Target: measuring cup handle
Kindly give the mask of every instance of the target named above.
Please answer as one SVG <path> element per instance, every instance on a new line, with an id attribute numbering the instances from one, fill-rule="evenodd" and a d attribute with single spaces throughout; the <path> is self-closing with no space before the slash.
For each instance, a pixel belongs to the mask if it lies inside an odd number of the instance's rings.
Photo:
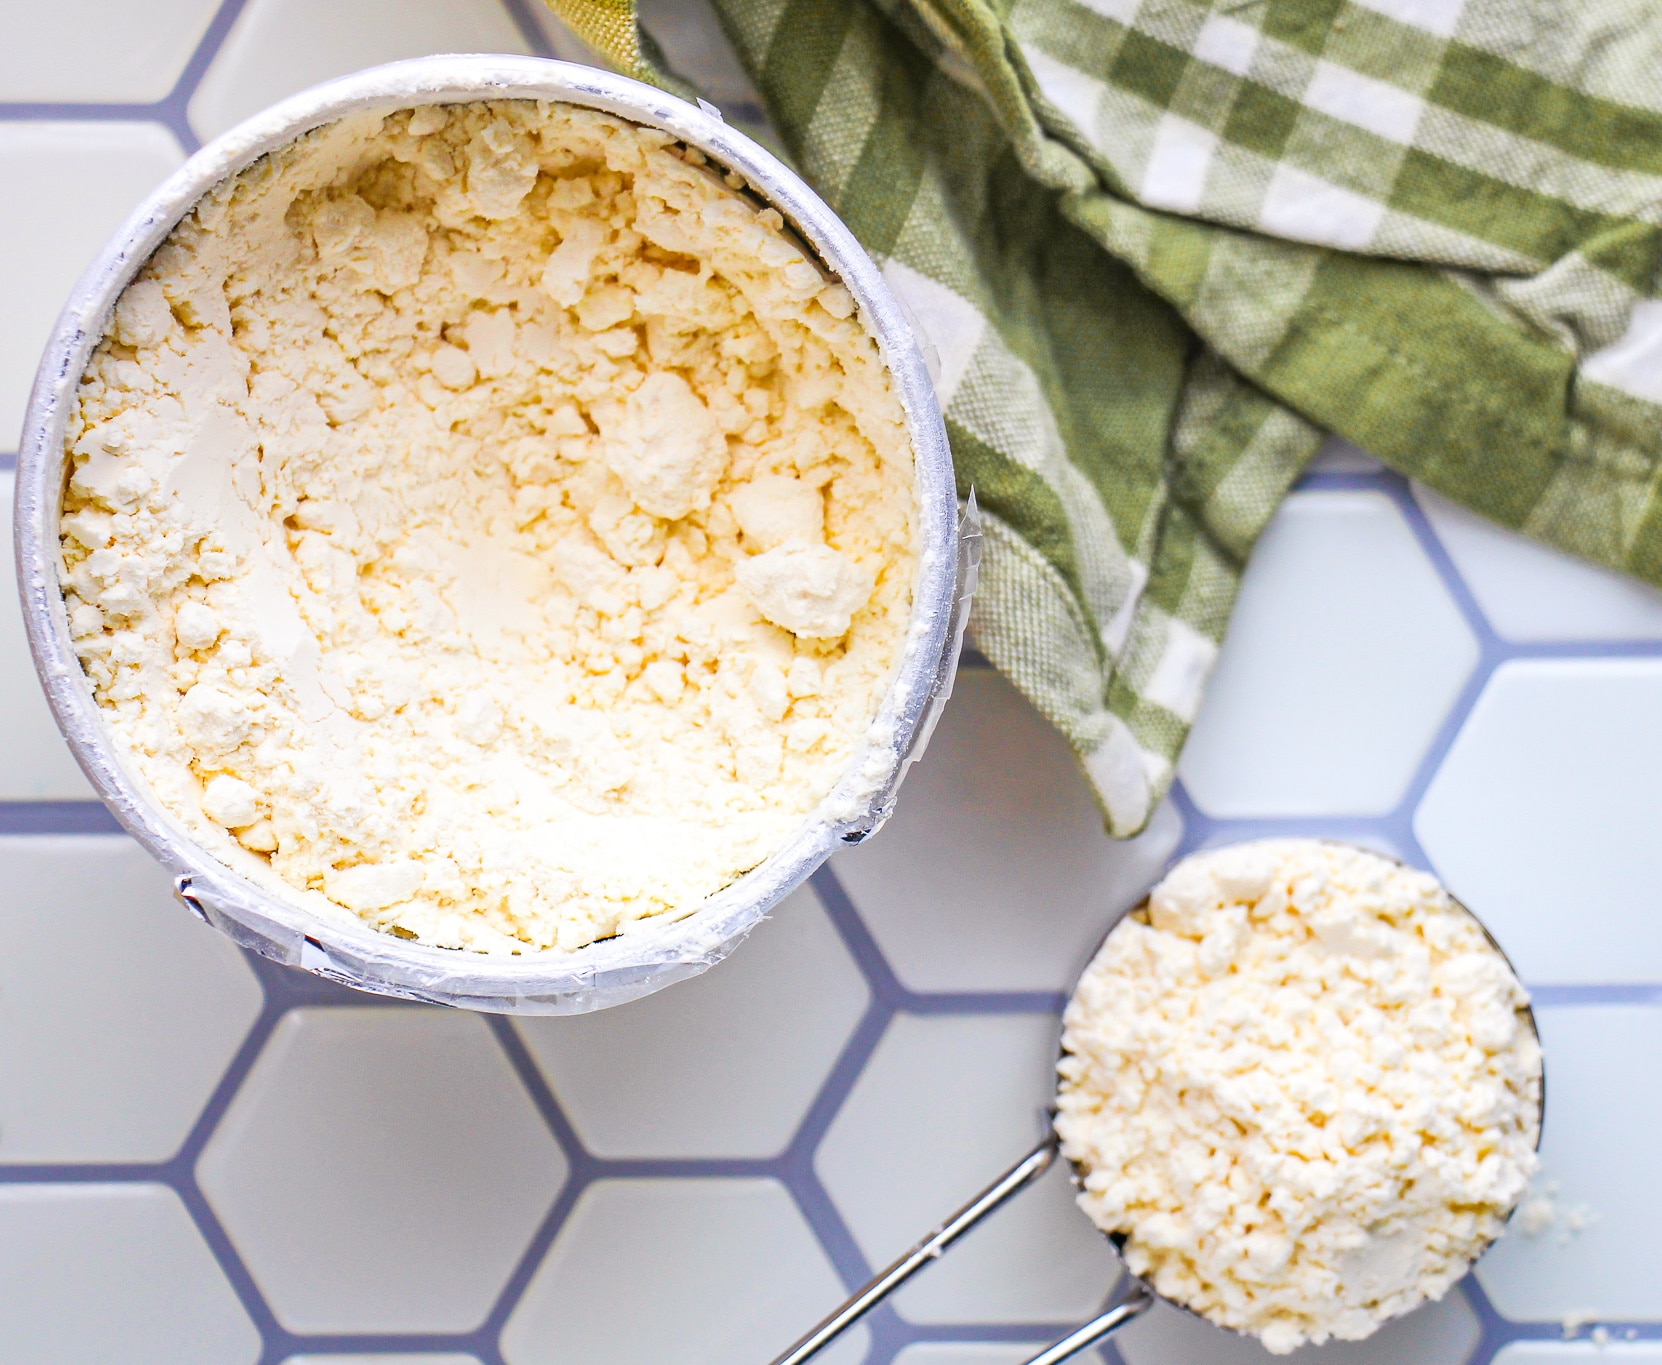
<path id="1" fill-rule="evenodd" d="M 1028 1361 L 1025 1365 L 1059 1365 L 1140 1315 L 1155 1301 L 1153 1295 L 1141 1281 L 1132 1281 L 1130 1289 L 1114 1306 Z"/>
<path id="2" fill-rule="evenodd" d="M 1034 1149 L 911 1250 L 886 1268 L 782 1355 L 776 1358 L 771 1365 L 803 1365 L 845 1330 L 904 1284 L 910 1277 L 944 1253 L 948 1246 L 1044 1173 L 1052 1165 L 1057 1153 L 1058 1141 L 1053 1131 Z"/>

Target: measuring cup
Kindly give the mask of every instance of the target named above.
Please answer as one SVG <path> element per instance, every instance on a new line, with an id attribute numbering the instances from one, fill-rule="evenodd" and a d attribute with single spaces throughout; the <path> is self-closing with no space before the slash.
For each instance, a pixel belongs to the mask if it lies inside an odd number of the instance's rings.
<path id="1" fill-rule="evenodd" d="M 897 1291 L 908 1279 L 941 1256 L 950 1245 L 1038 1179 L 1051 1167 L 1059 1153 L 1060 1140 L 1053 1127 L 1041 1142 L 936 1229 L 872 1279 L 770 1365 L 803 1365 L 864 1315 Z M 1172 1300 L 1165 1300 L 1144 1281 L 1128 1275 L 1114 1302 L 1104 1312 L 1031 1358 L 1025 1365 L 1059 1365 L 1125 1325 L 1161 1299 L 1197 1317 L 1193 1310 Z M 1472 920 L 1517 977 L 1516 970 L 1486 926 L 1462 903 L 1450 895 L 1452 905 Z M 1545 1077 L 1543 1066 L 1538 1094 L 1536 1137 L 1537 1150 L 1544 1121 Z M 1520 1008 L 1538 1045 L 1540 1037 L 1532 1009 L 1527 1002 Z M 1120 1253 L 1128 1236 L 1120 1232 L 1104 1234 Z M 1085 1172 L 1071 1161 L 1073 1185 L 1081 1188 Z M 1128 914 L 1146 913 L 1148 902 L 1146 895 Z M 1491 1238 L 1467 1264 L 1473 1264 L 1494 1244 Z M 1362 850 L 1383 857 L 1371 848 Z"/>

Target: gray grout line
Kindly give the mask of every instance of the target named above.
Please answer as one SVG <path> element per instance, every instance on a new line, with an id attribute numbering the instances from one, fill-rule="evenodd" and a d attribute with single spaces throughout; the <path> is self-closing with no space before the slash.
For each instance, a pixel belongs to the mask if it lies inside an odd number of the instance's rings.
<path id="1" fill-rule="evenodd" d="M 1562 1341 L 1568 1339 L 1560 1320 L 1512 1320 L 1502 1315 L 1489 1298 L 1478 1276 L 1469 1273 L 1457 1286 L 1480 1325 L 1481 1339 L 1469 1358 L 1472 1365 L 1490 1360 L 1495 1353 L 1511 1342 L 1529 1340 Z M 1662 1322 L 1595 1317 L 1579 1334 L 1579 1339 L 1586 1342 L 1589 1328 L 1598 1325 L 1609 1330 L 1613 1343 L 1625 1339 L 1650 1341 L 1662 1340 Z"/>
<path id="2" fill-rule="evenodd" d="M 1391 499 L 1470 632 L 1477 646 L 1477 659 L 1432 736 L 1395 809 L 1383 819 L 1395 844 L 1409 861 L 1428 870 L 1430 862 L 1419 842 L 1413 818 L 1426 792 L 1464 726 L 1499 661 L 1497 655 L 1498 638 L 1412 493 L 1408 481 L 1401 475 L 1388 471 L 1370 476 L 1374 487 Z"/>
<path id="3" fill-rule="evenodd" d="M 1475 1274 L 1468 1274 L 1456 1287 L 1479 1324 L 1479 1340 L 1473 1347 L 1468 1358 L 1472 1365 L 1490 1361 L 1496 1353 L 1512 1340 L 1517 1339 L 1517 1327 L 1499 1314 L 1488 1298 Z"/>
<path id="4" fill-rule="evenodd" d="M 915 991 L 905 985 L 887 961 L 875 936 L 866 925 L 828 862 L 813 874 L 811 884 L 878 999 L 893 1012 L 920 1014 L 1060 1013 L 1066 999 L 1066 991 L 1017 991 L 973 990 L 942 992 Z"/>
<path id="5" fill-rule="evenodd" d="M 1644 1005 L 1662 1005 L 1662 983 L 1526 984 L 1533 1004 L 1545 1008 L 1639 1004 Z"/>
<path id="6" fill-rule="evenodd" d="M 852 1292 L 870 1279 L 875 1269 L 859 1245 L 854 1232 L 821 1179 L 816 1164 L 817 1154 L 838 1114 L 854 1090 L 895 1014 L 874 995 L 867 1009 L 846 1042 L 781 1158 L 788 1189 L 847 1292 Z"/>
<path id="7" fill-rule="evenodd" d="M 188 104 L 247 0 L 225 0 L 211 19 L 171 91 L 159 101 L 107 103 L 89 102 L 32 102 L 0 103 L 0 121 L 153 122 L 168 128 L 188 155 L 203 145 L 188 117 Z"/>
<path id="8" fill-rule="evenodd" d="M 67 801 L 20 801 L 0 800 L 0 836 L 53 834 L 70 835 L 107 835 L 124 833 L 119 823 L 103 803 L 95 800 Z"/>

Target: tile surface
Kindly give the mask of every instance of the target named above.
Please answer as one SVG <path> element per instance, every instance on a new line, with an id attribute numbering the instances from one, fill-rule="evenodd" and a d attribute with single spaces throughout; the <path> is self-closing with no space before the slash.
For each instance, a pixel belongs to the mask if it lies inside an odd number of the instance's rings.
<path id="1" fill-rule="evenodd" d="M 198 1164 L 202 1187 L 281 1322 L 295 1331 L 469 1331 L 485 1317 L 564 1179 L 567 1165 L 480 1016 L 421 1008 L 323 1008 L 292 1011 L 280 1023 Z"/>
<path id="2" fill-rule="evenodd" d="M 765 1361 L 867 1271 L 997 1174 L 1038 1132 L 1054 1036 L 1049 1009 L 1113 914 L 1174 852 L 1274 832 L 1336 834 L 1444 868 L 1539 981 L 1551 1076 L 1546 1172 L 1564 1209 L 1593 1211 L 1584 1233 L 1503 1242 L 1465 1291 L 1365 1342 L 1304 1353 L 1372 1365 L 1537 1365 L 1598 1359 L 1662 1364 L 1662 1314 L 1654 1287 L 1662 1183 L 1654 1159 L 1662 942 L 1656 914 L 1659 721 L 1649 671 L 1662 665 L 1656 596 L 1449 511 L 1355 448 L 1330 439 L 1255 560 L 1180 789 L 1138 845 L 1107 842 L 1065 746 L 991 672 L 969 672 L 887 831 L 819 875 L 824 913 L 804 896 L 713 973 L 607 1016 L 522 1023 L 376 1006 L 309 977 L 238 957 L 167 902 L 164 878 L 119 839 L 50 843 L 18 833 L 83 831 L 98 816 L 39 699 L 15 614 L 0 624 L 0 1125 L 0 1365 L 451 1365 Z M 10 453 L 41 343 L 76 276 L 126 211 L 180 160 L 179 147 L 316 80 L 399 56 L 453 49 L 584 53 L 538 0 L 222 0 L 112 0 L 10 6 L 0 58 L 0 457 Z M 1115 1264 L 1054 1177 L 961 1244 L 826 1358 L 838 1365 L 1017 1365 L 1100 1304 Z M 764 131 L 764 116 L 706 0 L 641 0 L 641 17 L 677 67 L 741 129 Z M 1142 1320 L 1101 1353 L 1108 1365 L 1246 1365 L 1262 1351 L 1175 1314 Z M 1610 1345 L 1559 1341 L 1561 1313 L 1611 1315 Z M 4 100 L 89 101 L 31 109 Z"/>
<path id="3" fill-rule="evenodd" d="M 863 845 L 836 853 L 831 864 L 903 982 L 913 990 L 1062 990 L 1068 988 L 1114 920 L 1156 880 L 1180 835 L 1180 822 L 1168 805 L 1141 837 L 1126 844 L 1107 838 L 1093 798 L 1065 741 L 1000 674 L 981 666 L 961 669 L 951 701 L 922 760 L 910 771 L 889 824 Z"/>
<path id="4" fill-rule="evenodd" d="M 293 1356 L 288 1358 L 283 1365 L 480 1365 L 476 1357 L 469 1355 L 441 1354 L 411 1354 L 339 1355 L 338 1354 Z"/>
<path id="5" fill-rule="evenodd" d="M 1485 1257 L 1475 1272 L 1495 1306 L 1509 1318 L 1556 1321 L 1568 1314 L 1587 1314 L 1594 1320 L 1662 1322 L 1662 1182 L 1656 1178 L 1656 1134 L 1662 1130 L 1662 1005 L 1536 1006 L 1547 1067 L 1547 1106 L 1541 1153 L 1542 1179 L 1558 1186 L 1552 1200 L 1563 1210 L 1578 1210 L 1590 1221 L 1576 1234 L 1563 1227 L 1530 1238 L 1511 1230 Z"/>
<path id="6" fill-rule="evenodd" d="M 1478 700 L 1414 818 L 1420 842 L 1447 883 L 1501 939 L 1521 975 L 1530 982 L 1662 981 L 1662 917 L 1650 912 L 1662 874 L 1662 723 L 1662 659 L 1516 661 L 1500 667 Z"/>
<path id="7" fill-rule="evenodd" d="M 1630 578 L 1623 577 L 1522 538 L 1418 486 L 1414 492 L 1488 620 L 1499 635 L 1513 641 L 1662 639 L 1662 593 Z"/>
<path id="8" fill-rule="evenodd" d="M 15 559 L 7 553 L 0 564 L 0 714 L 6 717 L 4 762 L 0 762 L 0 800 L 93 799 L 94 793 L 58 731 L 44 697 L 29 654 L 17 592 Z M 0 473 L 0 523 L 11 526 L 15 480 L 11 473 Z"/>
<path id="9" fill-rule="evenodd" d="M 42 102 L 143 102 L 159 100 L 173 88 L 219 6 L 218 0 L 137 0 L 130 4 L 103 6 L 96 23 L 89 23 L 85 7 L 68 4 L 11 3 L 5 9 L 5 44 L 0 49 L 0 100 Z"/>
<path id="10" fill-rule="evenodd" d="M 235 947 L 174 902 L 167 877 L 143 850 L 122 835 L 3 837 L 0 843 L 0 1091 L 0 1162 L 159 1161 L 170 1157 L 184 1141 L 260 1009 L 262 992 Z"/>
<path id="11" fill-rule="evenodd" d="M 785 1349 L 844 1296 L 842 1288 L 785 1187 L 768 1179 L 649 1180 L 599 1182 L 584 1193 L 503 1333 L 503 1353 L 509 1365 L 550 1365 L 603 1360 L 609 1365 L 724 1365 L 743 1360 L 766 1361 Z M 864 1355 L 866 1332 L 858 1327 L 818 1358 L 830 1365 L 858 1365 Z"/>
<path id="12" fill-rule="evenodd" d="M 176 1194 L 163 1185 L 137 1184 L 43 1184 L 0 1187 L 0 1359 L 20 1365 L 255 1365 L 261 1340 Z"/>
<path id="13" fill-rule="evenodd" d="M 0 305 L 6 322 L 0 329 L 0 451 L 16 451 L 29 389 L 51 328 L 75 282 L 128 213 L 184 160 L 173 135 L 154 123 L 0 122 L 0 260 Z"/>
<path id="14" fill-rule="evenodd" d="M 785 1148 L 870 998 L 864 980 L 811 889 L 795 892 L 735 955 L 675 990 L 593 1015 L 516 1020 L 515 1024 L 589 1150 L 601 1156 L 769 1156 Z M 632 1059 L 620 1070 L 619 1057 Z"/>
<path id="15" fill-rule="evenodd" d="M 1313 491 L 1292 494 L 1262 537 L 1245 575 L 1228 637 L 1179 768 L 1184 782 L 1199 807 L 1215 816 L 1382 815 L 1396 804 L 1477 658 L 1477 644 L 1399 511 L 1385 496 L 1373 491 Z"/>
<path id="16" fill-rule="evenodd" d="M 332 78 L 391 61 L 447 52 L 498 52 L 528 54 L 533 50 L 509 13 L 497 0 L 249 0 L 189 105 L 190 124 L 203 139 L 210 138 L 286 96 Z"/>
<path id="17" fill-rule="evenodd" d="M 881 1266 L 912 1245 L 1028 1151 L 1040 1135 L 1057 1049 L 1057 1022 L 1049 1016 L 974 1017 L 901 1015 L 890 1026 L 820 1148 L 815 1167 L 871 1264 Z M 1073 1203 L 1071 1189 L 1060 1166 L 975 1230 L 895 1297 L 902 1315 L 915 1322 L 1055 1322 L 1086 1315 L 1099 1306 L 1115 1282 L 1119 1266 L 1108 1245 Z"/>
<path id="18" fill-rule="evenodd" d="M 1160 1303 L 1115 1335 L 1113 1342 L 1127 1365 L 1264 1365 L 1283 1359 L 1301 1365 L 1466 1365 L 1481 1333 L 1479 1321 L 1458 1290 L 1438 1302 L 1424 1306 L 1382 1327 L 1375 1335 L 1360 1342 L 1328 1342 L 1319 1347 L 1308 1345 L 1287 1356 L 1273 1356 L 1254 1340 L 1214 1326 L 1189 1313 Z"/>

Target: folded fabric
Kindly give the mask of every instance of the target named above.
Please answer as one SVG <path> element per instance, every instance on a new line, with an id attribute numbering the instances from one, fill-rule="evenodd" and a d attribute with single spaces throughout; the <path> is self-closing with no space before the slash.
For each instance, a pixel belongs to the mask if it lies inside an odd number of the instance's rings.
<path id="1" fill-rule="evenodd" d="M 940 355 L 938 387 L 961 487 L 981 503 L 987 540 L 972 627 L 978 646 L 1072 742 L 1116 837 L 1140 831 L 1170 783 L 1255 539 L 1328 430 L 1491 519 L 1596 562 L 1662 584 L 1662 299 L 1657 277 L 1662 190 L 1662 11 L 1645 0 L 1243 0 L 713 0 L 795 164 L 861 238 Z M 568 24 L 626 72 L 667 79 L 627 0 L 548 0 Z"/>

